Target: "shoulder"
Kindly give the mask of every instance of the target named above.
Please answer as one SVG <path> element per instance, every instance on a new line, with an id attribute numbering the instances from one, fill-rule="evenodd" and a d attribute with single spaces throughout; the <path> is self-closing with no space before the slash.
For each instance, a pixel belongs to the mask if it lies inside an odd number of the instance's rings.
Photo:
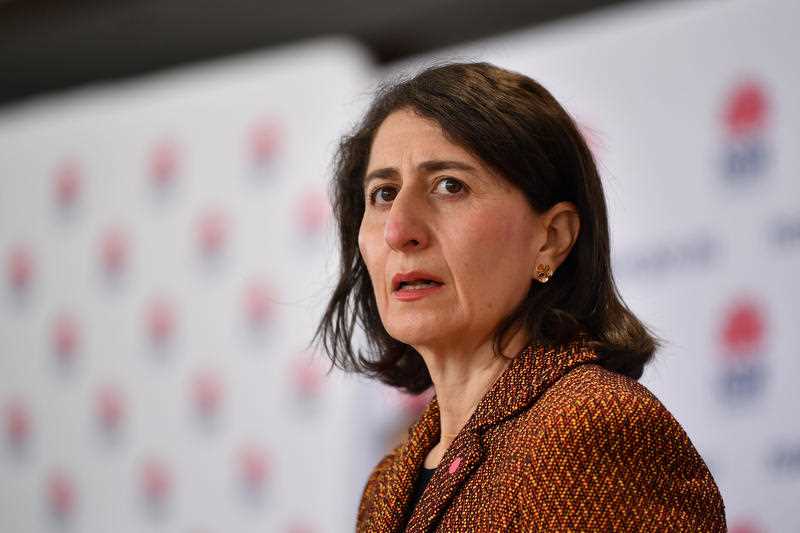
<path id="1" fill-rule="evenodd" d="M 691 469 L 690 476 L 706 470 L 705 465 L 683 428 L 661 401 L 647 388 L 632 378 L 610 371 L 596 364 L 587 364 L 575 368 L 550 387 L 532 408 L 525 425 L 533 440 L 529 443 L 534 449 L 540 446 L 551 447 L 555 445 L 567 455 L 569 460 L 577 464 L 610 459 L 621 459 L 631 464 L 649 468 L 655 462 L 662 462 L 666 455 L 675 461 L 661 467 L 669 467 L 681 463 L 683 468 Z"/>
<path id="2" fill-rule="evenodd" d="M 558 525 L 563 517 L 560 510 L 577 504 L 584 510 L 580 516 L 589 523 L 601 523 L 614 529 L 639 528 L 658 523 L 671 524 L 678 530 L 719 530 L 724 527 L 724 509 L 719 491 L 706 465 L 680 424 L 651 391 L 633 379 L 614 373 L 595 364 L 587 364 L 573 369 L 550 387 L 526 413 L 521 428 L 525 445 L 519 456 L 520 473 L 524 480 L 520 503 L 523 514 L 545 507 L 554 510 L 545 517 Z"/>
<path id="3" fill-rule="evenodd" d="M 379 491 L 380 482 L 381 478 L 391 465 L 400 446 L 398 444 L 392 451 L 381 458 L 372 470 L 364 486 L 359 504 L 357 516 L 357 523 L 361 523 L 365 519 L 369 512 L 370 503 L 375 500 L 376 496 Z"/>
<path id="4" fill-rule="evenodd" d="M 663 406 L 653 393 L 639 382 L 629 377 L 611 371 L 597 364 L 585 364 L 576 367 L 567 373 L 548 390 L 551 395 L 570 399 L 574 402 L 596 401 L 605 402 L 613 402 L 615 398 L 620 400 L 641 402 L 646 404 Z"/>
<path id="5" fill-rule="evenodd" d="M 577 367 L 565 375 L 544 392 L 535 406 L 539 408 L 533 415 L 538 414 L 557 429 L 575 437 L 583 433 L 602 430 L 611 432 L 615 435 L 624 434 L 629 437 L 641 436 L 654 431 L 663 432 L 682 441 L 688 438 L 676 419 L 651 391 L 634 379 L 608 370 L 596 364 L 587 364 Z"/>

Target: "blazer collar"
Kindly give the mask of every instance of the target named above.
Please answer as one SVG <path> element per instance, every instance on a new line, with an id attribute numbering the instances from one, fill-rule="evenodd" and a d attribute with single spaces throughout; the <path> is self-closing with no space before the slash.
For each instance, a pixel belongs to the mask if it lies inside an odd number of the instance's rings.
<path id="1" fill-rule="evenodd" d="M 483 459 L 481 436 L 488 428 L 527 408 L 551 385 L 575 366 L 598 361 L 598 354 L 581 339 L 553 348 L 534 344 L 526 347 L 515 357 L 497 381 L 481 400 L 470 418 L 448 448 L 409 520 L 405 531 L 415 533 L 431 531 L 450 502 Z M 384 479 L 383 496 L 373 503 L 371 516 L 367 521 L 370 531 L 399 532 L 403 526 L 417 476 L 427 454 L 439 440 L 440 424 L 438 400 L 435 395 L 425 408 L 416 423 L 409 428 L 407 440 L 399 447 Z M 385 523 L 373 523 L 378 520 Z"/>

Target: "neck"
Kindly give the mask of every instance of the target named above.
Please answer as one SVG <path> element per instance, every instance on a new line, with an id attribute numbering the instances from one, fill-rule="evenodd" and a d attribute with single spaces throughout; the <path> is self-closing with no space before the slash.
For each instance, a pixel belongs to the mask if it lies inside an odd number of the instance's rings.
<path id="1" fill-rule="evenodd" d="M 501 357 L 496 357 L 492 352 L 491 339 L 474 350 L 447 353 L 435 352 L 417 348 L 425 361 L 432 378 L 440 413 L 440 440 L 437 447 L 445 450 L 466 424 L 483 398 L 518 353 L 524 348 L 525 338 L 521 332 L 517 332 L 505 348 Z"/>

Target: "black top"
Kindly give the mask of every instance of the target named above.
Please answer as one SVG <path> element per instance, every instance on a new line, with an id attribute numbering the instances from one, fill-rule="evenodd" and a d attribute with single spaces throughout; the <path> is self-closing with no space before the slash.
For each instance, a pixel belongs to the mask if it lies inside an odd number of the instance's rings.
<path id="1" fill-rule="evenodd" d="M 411 502 L 409 506 L 408 517 L 410 517 L 415 507 L 427 484 L 437 468 L 429 469 L 423 466 L 421 470 L 415 486 L 414 494 L 413 494 Z"/>

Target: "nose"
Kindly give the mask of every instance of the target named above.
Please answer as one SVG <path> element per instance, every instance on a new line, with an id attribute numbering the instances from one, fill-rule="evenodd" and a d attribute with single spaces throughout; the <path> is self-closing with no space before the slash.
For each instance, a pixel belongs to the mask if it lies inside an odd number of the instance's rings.
<path id="1" fill-rule="evenodd" d="M 411 194 L 404 194 L 402 189 L 394 199 L 385 223 L 384 232 L 385 241 L 393 250 L 406 253 L 417 249 L 423 249 L 429 244 L 429 232 L 426 220 L 426 212 L 423 205 L 415 200 Z"/>

